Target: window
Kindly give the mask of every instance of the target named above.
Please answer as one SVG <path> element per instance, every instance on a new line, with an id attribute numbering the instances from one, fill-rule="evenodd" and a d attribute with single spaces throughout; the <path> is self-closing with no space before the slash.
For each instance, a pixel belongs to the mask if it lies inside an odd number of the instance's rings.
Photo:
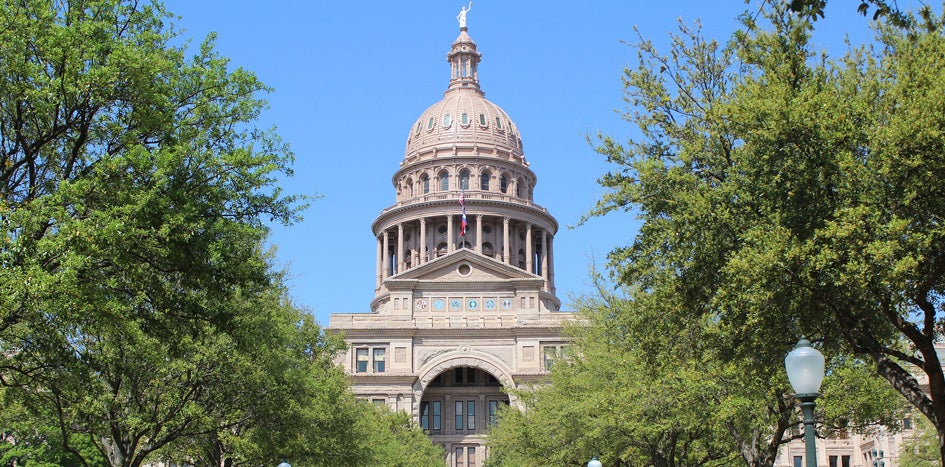
<path id="1" fill-rule="evenodd" d="M 457 447 L 455 450 L 455 467 L 466 467 L 465 448 L 461 447 Z"/>
<path id="2" fill-rule="evenodd" d="M 507 193 L 508 189 L 508 178 L 504 175 L 500 177 L 500 190 L 503 194 Z"/>
<path id="3" fill-rule="evenodd" d="M 360 347 L 355 349 L 355 371 L 358 373 L 368 373 L 369 367 L 373 373 L 382 373 L 386 371 L 386 347 Z M 369 363 L 373 360 L 373 364 Z"/>
<path id="4" fill-rule="evenodd" d="M 845 455 L 841 456 L 841 467 L 851 467 L 851 456 L 849 455 Z"/>
<path id="5" fill-rule="evenodd" d="M 373 404 L 378 406 L 382 406 L 386 405 L 386 403 L 385 399 L 379 398 L 374 398 L 376 399 L 372 399 Z"/>
<path id="6" fill-rule="evenodd" d="M 426 430 L 441 430 L 441 401 L 421 402 L 421 417 L 420 421 L 421 427 Z"/>
<path id="7" fill-rule="evenodd" d="M 498 407 L 499 401 L 495 400 L 489 400 L 488 403 L 488 421 L 490 427 L 495 426 L 497 422 L 497 417 Z"/>
<path id="8" fill-rule="evenodd" d="M 524 196 L 524 184 L 522 179 L 518 179 L 516 185 L 516 196 L 523 198 Z"/>
<path id="9" fill-rule="evenodd" d="M 415 136 L 419 134 L 422 127 L 422 122 L 420 121 L 418 121 L 416 125 L 415 134 Z"/>
<path id="10" fill-rule="evenodd" d="M 449 128 L 451 124 L 452 120 L 451 119 L 451 114 L 448 113 L 444 115 L 443 120 L 443 127 L 445 128 Z"/>
<path id="11" fill-rule="evenodd" d="M 426 194 L 430 192 L 430 181 L 429 177 L 425 174 L 421 176 L 422 193 Z"/>
<path id="12" fill-rule="evenodd" d="M 550 345 L 544 346 L 543 353 L 543 358 L 545 370 L 550 371 L 555 362 L 562 358 L 563 350 L 563 345 Z"/>
<path id="13" fill-rule="evenodd" d="M 385 365 L 386 349 L 382 348 L 378 348 L 373 350 L 374 362 L 374 366 L 373 368 L 375 373 L 381 373 L 385 372 Z"/>
<path id="14" fill-rule="evenodd" d="M 840 467 L 839 465 L 839 461 L 838 456 L 834 455 L 832 455 L 828 457 L 829 467 Z"/>
<path id="15" fill-rule="evenodd" d="M 486 119 L 484 114 L 480 114 L 479 116 L 479 120 L 480 124 L 482 127 L 486 127 L 487 125 Z"/>
<path id="16" fill-rule="evenodd" d="M 430 130 L 432 130 L 434 125 L 434 117 L 430 117 L 428 121 L 427 129 Z"/>
<path id="17" fill-rule="evenodd" d="M 492 175 L 487 172 L 480 174 L 480 189 L 484 191 L 488 191 L 490 187 L 491 176 Z"/>
<path id="18" fill-rule="evenodd" d="M 441 191 L 449 191 L 449 176 L 448 172 L 444 171 L 438 175 L 439 187 L 438 189 Z"/>
<path id="19" fill-rule="evenodd" d="M 464 126 L 468 125 L 469 123 L 468 113 L 462 113 L 461 116 L 461 124 Z"/>
<path id="20" fill-rule="evenodd" d="M 803 467 L 803 460 L 802 456 L 794 456 L 793 459 L 793 467 Z"/>
<path id="21" fill-rule="evenodd" d="M 475 401 L 467 401 L 466 410 L 466 418 L 467 424 L 466 428 L 469 430 L 476 430 L 475 415 L 476 412 L 475 407 Z"/>
<path id="22" fill-rule="evenodd" d="M 903 429 L 907 430 L 911 430 L 913 427 L 911 418 L 908 417 L 903 419 Z"/>
<path id="23" fill-rule="evenodd" d="M 462 169 L 459 176 L 460 188 L 462 190 L 469 190 L 469 185 L 470 173 L 468 169 Z"/>
<path id="24" fill-rule="evenodd" d="M 464 401 L 455 401 L 454 412 L 454 425 L 456 430 L 463 430 L 465 425 L 464 422 Z"/>
<path id="25" fill-rule="evenodd" d="M 358 348 L 356 351 L 356 372 L 361 373 L 367 372 L 369 356 L 367 348 Z"/>
<path id="26" fill-rule="evenodd" d="M 502 122 L 501 118 L 497 116 L 495 120 L 496 122 L 496 129 L 501 130 L 502 130 Z"/>
<path id="27" fill-rule="evenodd" d="M 467 450 L 467 466 L 470 467 L 475 467 L 477 462 L 476 457 L 476 448 L 474 447 L 468 447 Z"/>

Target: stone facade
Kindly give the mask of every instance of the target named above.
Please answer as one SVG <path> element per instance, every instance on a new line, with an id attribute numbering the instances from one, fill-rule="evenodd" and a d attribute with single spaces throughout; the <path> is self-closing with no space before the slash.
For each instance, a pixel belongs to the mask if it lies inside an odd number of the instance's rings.
<path id="1" fill-rule="evenodd" d="M 559 331 L 575 315 L 559 311 L 560 302 L 555 294 L 553 252 L 557 221 L 532 199 L 537 178 L 527 162 L 517 127 L 505 111 L 486 99 L 478 80 L 478 65 L 481 57 L 464 24 L 447 57 L 450 68 L 449 84 L 442 100 L 429 107 L 410 127 L 404 159 L 392 177 L 397 202 L 382 211 L 372 225 L 377 250 L 375 295 L 369 313 L 333 314 L 328 329 L 343 333 L 349 347 L 341 360 L 357 396 L 411 414 L 445 450 L 449 466 L 480 467 L 486 455 L 484 436 L 501 405 L 517 403 L 506 390 L 546 381 L 548 370 L 564 343 Z"/>

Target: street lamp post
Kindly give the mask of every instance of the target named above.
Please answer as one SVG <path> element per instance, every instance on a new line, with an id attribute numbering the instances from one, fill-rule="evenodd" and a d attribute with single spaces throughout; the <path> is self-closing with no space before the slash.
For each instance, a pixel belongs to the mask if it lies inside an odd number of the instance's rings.
<path id="1" fill-rule="evenodd" d="M 587 467 L 602 467 L 602 463 L 595 457 L 592 458 L 592 460 L 588 462 Z"/>
<path id="2" fill-rule="evenodd" d="M 788 377 L 797 397 L 801 402 L 801 407 L 804 419 L 805 454 L 807 467 L 817 467 L 814 427 L 814 414 L 815 400 L 819 395 L 819 390 L 825 374 L 825 363 L 823 355 L 811 346 L 810 341 L 802 337 L 785 358 L 785 366 Z"/>

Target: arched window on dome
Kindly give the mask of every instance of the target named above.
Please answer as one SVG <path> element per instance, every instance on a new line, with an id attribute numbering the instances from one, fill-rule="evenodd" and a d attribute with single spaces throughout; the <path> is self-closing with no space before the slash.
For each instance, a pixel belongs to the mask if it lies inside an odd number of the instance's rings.
<path id="1" fill-rule="evenodd" d="M 500 189 L 501 193 L 506 194 L 508 191 L 508 178 L 505 174 L 500 177 Z"/>
<path id="2" fill-rule="evenodd" d="M 497 116 L 495 120 L 496 122 L 496 128 L 497 130 L 501 130 L 503 129 L 502 125 L 502 121 L 500 117 Z"/>
<path id="3" fill-rule="evenodd" d="M 449 176 L 448 172 L 444 170 L 438 174 L 438 191 L 449 191 Z"/>
<path id="4" fill-rule="evenodd" d="M 423 173 L 420 177 L 421 189 L 423 194 L 426 194 L 430 192 L 430 180 L 428 175 Z"/>
<path id="5" fill-rule="evenodd" d="M 462 169 L 459 174 L 459 184 L 461 190 L 469 190 L 469 186 L 470 172 L 468 169 Z"/>
<path id="6" fill-rule="evenodd" d="M 437 244 L 435 253 L 437 258 L 438 257 L 443 256 L 447 254 L 447 252 L 448 246 L 446 242 L 441 242 Z"/>
<path id="7" fill-rule="evenodd" d="M 408 198 L 412 198 L 414 194 L 414 186 L 412 178 L 408 178 L 405 182 L 405 188 L 404 192 Z"/>
<path id="8" fill-rule="evenodd" d="M 483 242 L 482 247 L 482 254 L 489 257 L 494 257 L 494 248 L 491 242 Z"/>
<path id="9" fill-rule="evenodd" d="M 491 175 L 488 171 L 484 171 L 480 176 L 480 189 L 483 191 L 487 191 L 490 189 Z"/>
<path id="10" fill-rule="evenodd" d="M 525 187 L 523 179 L 519 178 L 516 182 L 516 196 L 520 198 L 524 198 L 525 191 Z"/>

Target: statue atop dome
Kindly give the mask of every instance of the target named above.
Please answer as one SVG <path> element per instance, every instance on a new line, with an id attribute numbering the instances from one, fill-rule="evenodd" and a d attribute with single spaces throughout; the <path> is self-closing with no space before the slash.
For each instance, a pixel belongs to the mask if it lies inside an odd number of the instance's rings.
<path id="1" fill-rule="evenodd" d="M 466 15 L 471 9 L 472 2 L 470 0 L 468 8 L 464 6 L 461 10 L 457 17 L 459 23 L 460 29 L 466 29 L 467 27 Z"/>

